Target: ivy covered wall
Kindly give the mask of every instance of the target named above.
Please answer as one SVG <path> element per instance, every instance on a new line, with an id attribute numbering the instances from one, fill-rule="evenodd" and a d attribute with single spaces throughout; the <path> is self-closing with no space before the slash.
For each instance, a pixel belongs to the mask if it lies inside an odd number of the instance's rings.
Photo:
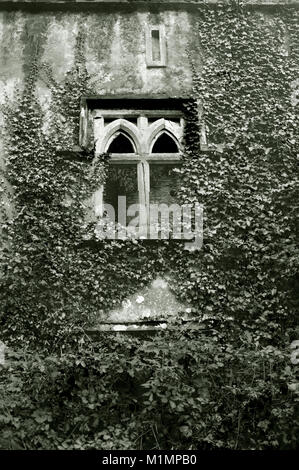
<path id="1" fill-rule="evenodd" d="M 33 60 L 41 72 L 36 82 L 35 93 L 43 111 L 42 119 L 46 122 L 51 99 L 51 89 L 41 70 L 44 64 L 51 68 L 53 79 L 61 84 L 65 82 L 68 71 L 75 65 L 76 45 L 79 35 L 84 35 L 83 55 L 87 71 L 90 76 L 89 88 L 97 97 L 106 95 L 180 97 L 192 98 L 193 82 L 192 69 L 201 70 L 203 62 L 197 37 L 197 22 L 203 7 L 201 2 L 194 1 L 176 2 L 158 2 L 136 1 L 108 2 L 101 0 L 96 2 L 18 2 L 0 2 L 0 103 L 4 103 L 6 98 L 17 99 L 16 90 L 22 90 L 29 76 Z M 146 66 L 146 42 L 145 38 L 147 25 L 165 25 L 167 62 L 167 66 L 154 68 Z M 266 2 L 248 2 L 257 5 L 257 9 L 252 9 L 252 15 L 263 25 L 275 29 L 275 16 L 280 15 L 275 4 L 287 3 L 292 12 L 293 2 L 273 1 L 268 9 Z M 11 215 L 12 209 L 9 196 L 11 187 L 6 183 L 5 189 L 2 195 L 2 209 L 7 215 Z M 0 160 L 3 167 L 3 139 L 0 134 Z M 288 48 L 288 32 L 285 28 L 285 42 L 282 47 Z M 0 110 L 0 123 L 3 123 L 3 116 Z"/>
<path id="2" fill-rule="evenodd" d="M 95 95 L 146 95 L 185 96 L 189 94 L 192 84 L 191 68 L 186 52 L 187 45 L 192 35 L 193 12 L 189 12 L 184 9 L 173 10 L 171 6 L 164 9 L 133 8 L 128 11 L 116 5 L 106 5 L 103 1 L 96 12 L 92 6 L 80 7 L 78 11 L 73 11 L 71 7 L 64 9 L 53 1 L 53 7 L 44 9 L 42 5 L 22 5 L 0 2 L 0 103 L 4 103 L 6 98 L 16 99 L 16 89 L 23 89 L 34 61 L 40 71 L 43 64 L 47 64 L 52 71 L 53 79 L 61 84 L 65 82 L 67 73 L 75 64 L 77 36 L 84 34 L 83 54 L 87 70 L 91 77 L 90 88 Z M 146 66 L 146 43 L 145 38 L 147 25 L 164 24 L 166 29 L 167 53 L 167 67 L 150 68 Z M 36 84 L 36 95 L 43 109 L 43 118 L 45 122 L 51 99 L 49 84 L 41 71 Z M 8 216 L 12 209 L 9 195 L 10 187 L 6 185 L 2 197 L 3 209 Z M 3 140 L 0 134 L 0 159 L 3 165 Z M 0 122 L 3 122 L 0 110 Z"/>
<path id="3" fill-rule="evenodd" d="M 6 59 L 19 52 L 22 60 L 5 62 L 18 71 L 10 74 L 4 65 L 7 99 L 2 99 L 2 153 L 6 162 L 0 177 L 10 186 L 13 211 L 8 218 L 4 209 L 0 250 L 0 332 L 8 348 L 6 366 L 1 370 L 0 395 L 2 434 L 0 443 L 3 448 L 116 449 L 140 448 L 151 449 L 295 449 L 298 445 L 298 362 L 289 345 L 298 338 L 298 148 L 298 9 L 292 8 L 246 10 L 240 3 L 232 2 L 220 7 L 160 13 L 169 19 L 169 31 L 176 30 L 171 18 L 189 18 L 190 35 L 181 30 L 180 44 L 187 46 L 180 58 L 186 64 L 182 88 L 175 75 L 166 80 L 167 70 L 160 70 L 162 93 L 185 95 L 185 150 L 179 175 L 181 202 L 200 202 L 204 207 L 204 242 L 201 250 L 191 254 L 167 240 L 149 245 L 141 241 L 96 241 L 92 224 L 86 224 L 84 202 L 107 177 L 107 155 L 94 156 L 93 151 L 72 152 L 73 145 L 78 143 L 80 97 L 112 91 L 97 67 L 91 68 L 91 54 L 105 54 L 86 24 L 103 21 L 96 13 L 49 13 L 49 6 L 42 15 L 24 11 L 2 13 L 2 18 L 33 18 L 46 37 L 33 48 L 6 48 Z M 169 293 L 173 308 L 184 304 L 197 329 L 186 328 L 179 318 L 149 341 L 101 334 L 94 344 L 86 330 L 120 306 L 127 308 L 130 298 L 138 299 L 157 288 L 165 299 Z M 38 20 L 55 16 L 55 31 L 69 30 L 63 25 L 77 22 L 77 31 L 66 34 L 73 39 L 61 46 L 70 52 L 65 64 L 49 46 L 49 26 L 41 27 Z M 210 144 L 209 150 L 200 148 L 200 125 L 205 124 Z M 128 59 L 127 55 L 112 80 L 120 79 L 118 93 L 126 81 L 120 71 Z M 138 67 L 129 71 L 140 86 L 145 83 Z M 19 78 L 20 90 L 13 90 L 14 76 Z M 11 24 L 12 37 L 20 44 L 17 31 Z M 130 18 L 121 12 L 119 24 Z M 7 197 L 8 191 L 3 182 L 2 195 Z M 36 24 L 27 20 L 28 29 Z M 131 89 L 132 94 L 143 88 Z"/>
<path id="4" fill-rule="evenodd" d="M 2 13 L 3 28 L 2 81 L 3 146 L 1 155 L 7 159 L 2 176 L 2 214 L 7 240 L 4 260 L 10 257 L 9 246 L 15 250 L 16 262 L 19 256 L 18 243 L 24 256 L 20 273 L 30 264 L 30 276 L 20 283 L 15 275 L 20 269 L 12 266 L 4 280 L 9 289 L 17 288 L 13 298 L 21 312 L 29 308 L 42 324 L 44 315 L 66 316 L 65 311 L 70 311 L 76 320 L 100 319 L 135 293 L 140 295 L 147 286 L 162 274 L 169 276 L 170 288 L 190 316 L 235 314 L 241 319 L 246 313 L 257 320 L 266 294 L 265 307 L 272 319 L 273 307 L 285 319 L 290 311 L 284 304 L 297 282 L 293 253 L 295 223 L 290 207 L 281 228 L 280 220 L 289 201 L 295 201 L 294 164 L 297 116 L 294 98 L 297 70 L 296 9 L 286 7 L 272 11 L 249 10 L 233 2 L 226 6 L 196 8 L 191 11 L 164 9 L 158 12 L 136 10 L 98 13 L 85 11 L 80 13 L 18 11 Z M 185 96 L 185 154 L 180 172 L 180 201 L 190 203 L 197 201 L 205 206 L 205 246 L 198 254 L 187 255 L 182 246 L 166 241 L 150 247 L 141 243 L 99 243 L 94 250 L 82 245 L 83 239 L 93 243 L 94 232 L 85 223 L 86 201 L 106 178 L 105 159 L 92 164 L 93 152 L 77 154 L 74 161 L 65 156 L 78 144 L 80 101 L 83 96 L 100 96 L 112 93 L 117 96 L 126 90 L 130 96 L 162 96 Z M 147 68 L 144 54 L 146 19 L 155 23 L 165 23 L 168 55 L 167 67 Z M 206 127 L 210 144 L 208 152 L 202 151 L 199 142 L 201 125 Z M 49 274 L 38 275 L 41 266 L 36 260 L 49 256 Z M 259 238 L 266 236 L 274 252 L 260 256 L 265 248 Z M 278 284 L 277 275 L 283 268 L 289 281 Z M 60 250 L 69 247 L 73 262 Z M 228 286 L 222 282 L 228 268 L 230 274 Z M 4 309 L 6 316 L 12 307 L 10 298 Z M 22 296 L 29 294 L 27 307 Z M 82 276 L 82 266 L 86 264 L 86 275 Z M 29 283 L 23 294 L 23 282 Z M 19 73 L 9 73 L 12 66 Z M 41 303 L 41 295 L 49 299 Z M 271 265 L 273 277 L 267 272 Z"/>

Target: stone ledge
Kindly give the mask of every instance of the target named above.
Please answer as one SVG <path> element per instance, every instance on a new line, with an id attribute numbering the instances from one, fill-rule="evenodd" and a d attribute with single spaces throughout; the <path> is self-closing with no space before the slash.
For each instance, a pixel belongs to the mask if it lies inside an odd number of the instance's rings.
<path id="1" fill-rule="evenodd" d="M 123 334 L 127 334 L 137 336 L 151 336 L 164 331 L 176 331 L 180 326 L 179 324 L 175 324 L 166 320 L 161 320 L 159 321 L 135 322 L 125 322 L 121 323 L 113 322 L 104 322 L 100 323 L 95 327 L 85 329 L 85 333 L 92 339 L 96 339 L 103 334 L 114 334 L 118 333 Z M 202 330 L 200 331 L 206 330 L 206 326 L 199 324 L 197 321 L 191 320 L 182 320 L 182 326 L 190 330 L 197 331 Z"/>

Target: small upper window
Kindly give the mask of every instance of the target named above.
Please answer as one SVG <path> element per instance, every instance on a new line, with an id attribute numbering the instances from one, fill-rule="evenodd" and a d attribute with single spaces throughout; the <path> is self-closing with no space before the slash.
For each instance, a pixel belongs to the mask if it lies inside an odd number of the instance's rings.
<path id="1" fill-rule="evenodd" d="M 148 67 L 161 67 L 166 66 L 166 49 L 165 30 L 163 24 L 158 26 L 153 26 L 148 28 L 146 36 L 146 58 Z"/>
<path id="2" fill-rule="evenodd" d="M 161 60 L 160 41 L 160 31 L 158 30 L 153 30 L 151 31 L 152 53 L 152 60 L 155 62 L 160 62 Z"/>

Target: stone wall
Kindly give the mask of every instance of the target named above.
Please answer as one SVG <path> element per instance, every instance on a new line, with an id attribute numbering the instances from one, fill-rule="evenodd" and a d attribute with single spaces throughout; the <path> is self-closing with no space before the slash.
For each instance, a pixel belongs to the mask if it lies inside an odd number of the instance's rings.
<path id="1" fill-rule="evenodd" d="M 2 99 L 5 92 L 11 95 L 16 84 L 22 84 L 34 55 L 38 54 L 40 61 L 49 63 L 57 80 L 62 80 L 74 62 L 74 48 L 77 35 L 80 27 L 87 31 L 87 39 L 85 47 L 86 62 L 88 70 L 94 77 L 95 88 L 99 95 L 124 93 L 129 94 L 165 94 L 174 96 L 188 93 L 191 86 L 191 75 L 189 63 L 186 53 L 186 47 L 193 18 L 190 12 L 169 10 L 157 13 L 136 10 L 132 12 L 115 11 L 111 12 L 72 12 L 50 11 L 34 13 L 20 10 L 18 11 L 0 11 L 0 95 Z M 167 67 L 148 68 L 146 64 L 145 43 L 146 25 L 164 24 L 167 44 Z"/>

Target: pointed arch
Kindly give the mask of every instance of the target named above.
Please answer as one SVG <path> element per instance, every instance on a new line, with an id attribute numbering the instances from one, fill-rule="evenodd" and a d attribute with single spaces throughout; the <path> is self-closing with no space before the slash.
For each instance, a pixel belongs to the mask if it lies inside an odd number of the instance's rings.
<path id="1" fill-rule="evenodd" d="M 107 152 L 109 148 L 111 143 L 121 132 L 117 131 L 123 131 L 122 133 L 129 139 L 132 144 L 135 153 L 140 153 L 141 150 L 139 142 L 140 140 L 139 135 L 139 131 L 136 125 L 124 119 L 117 119 L 112 122 L 108 124 L 105 128 L 101 146 L 101 152 Z"/>
<path id="2" fill-rule="evenodd" d="M 136 153 L 136 149 L 134 143 L 130 137 L 123 131 L 117 131 L 117 132 L 113 134 L 108 144 L 107 148 L 107 152 L 110 153 Z"/>
<path id="3" fill-rule="evenodd" d="M 167 120 L 162 118 L 153 123 L 150 127 L 150 132 L 148 140 L 148 148 L 150 153 L 152 153 L 154 146 L 156 142 L 162 134 L 166 134 L 173 140 L 177 147 L 177 152 L 179 152 L 181 148 L 180 141 L 182 136 L 180 131 L 177 127 Z"/>
<path id="4" fill-rule="evenodd" d="M 170 134 L 164 131 L 161 131 L 155 140 L 152 147 L 151 152 L 152 153 L 179 153 L 179 149 L 176 142 L 175 141 L 172 136 L 168 135 Z"/>

